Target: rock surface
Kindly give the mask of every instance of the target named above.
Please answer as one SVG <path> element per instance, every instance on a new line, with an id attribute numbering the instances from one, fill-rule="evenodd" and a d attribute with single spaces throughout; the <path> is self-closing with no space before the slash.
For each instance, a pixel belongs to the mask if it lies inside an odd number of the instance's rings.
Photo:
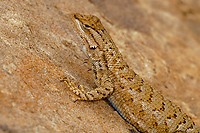
<path id="1" fill-rule="evenodd" d="M 167 1 L 151 0 L 145 0 L 141 1 L 133 0 L 115 0 L 115 3 L 111 0 L 41 0 L 24 0 L 19 1 L 0 1 L 0 79 L 0 132 L 88 132 L 129 132 L 133 127 L 124 121 L 110 105 L 106 100 L 91 102 L 72 102 L 77 98 L 59 79 L 68 76 L 72 78 L 80 84 L 87 85 L 90 89 L 95 87 L 89 67 L 84 61 L 86 58 L 78 46 L 79 42 L 76 37 L 72 29 L 67 15 L 76 12 L 84 14 L 92 14 L 98 16 L 114 40 L 131 68 L 165 96 L 173 102 L 177 104 L 181 109 L 193 119 L 196 124 L 200 127 L 200 39 L 200 1 L 192 0 L 171 0 Z"/>

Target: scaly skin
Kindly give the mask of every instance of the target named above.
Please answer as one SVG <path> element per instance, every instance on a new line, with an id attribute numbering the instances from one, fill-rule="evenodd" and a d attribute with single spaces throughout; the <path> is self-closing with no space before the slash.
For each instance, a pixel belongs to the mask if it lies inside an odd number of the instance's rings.
<path id="1" fill-rule="evenodd" d="M 123 59 L 121 54 L 108 33 L 104 28 L 99 19 L 95 16 L 89 15 L 73 14 L 69 17 L 71 17 L 71 22 L 73 26 L 75 32 L 82 42 L 80 45 L 83 51 L 87 57 L 91 65 L 94 76 L 95 82 L 98 88 L 88 92 L 84 92 L 84 86 L 77 87 L 69 78 L 62 79 L 72 91 L 80 97 L 78 100 L 99 100 L 107 97 L 113 106 L 119 113 L 121 116 L 135 127 L 141 132 L 155 133 L 172 132 L 180 132 L 197 133 L 199 132 L 197 127 L 192 120 L 175 105 L 170 101 L 166 99 L 146 82 L 141 78 L 132 70 L 131 70 L 127 64 Z"/>

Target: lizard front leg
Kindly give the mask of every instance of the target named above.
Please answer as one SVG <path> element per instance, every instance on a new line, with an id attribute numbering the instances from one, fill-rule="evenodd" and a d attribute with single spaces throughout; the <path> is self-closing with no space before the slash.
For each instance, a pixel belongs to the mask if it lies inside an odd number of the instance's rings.
<path id="1" fill-rule="evenodd" d="M 82 85 L 77 85 L 68 78 L 64 78 L 64 79 L 60 81 L 63 81 L 67 86 L 67 87 L 77 95 L 80 97 L 75 101 L 80 100 L 85 100 L 89 101 L 96 100 L 100 100 L 109 96 L 114 90 L 112 82 L 110 78 L 107 78 L 104 82 L 103 80 L 104 84 L 102 85 L 99 86 L 101 87 L 98 87 L 93 90 L 87 92 L 85 91 L 85 87 Z"/>

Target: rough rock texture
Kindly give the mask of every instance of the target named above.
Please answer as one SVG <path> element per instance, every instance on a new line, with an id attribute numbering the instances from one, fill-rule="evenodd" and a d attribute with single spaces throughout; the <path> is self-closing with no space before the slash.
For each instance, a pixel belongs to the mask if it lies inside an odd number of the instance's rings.
<path id="1" fill-rule="evenodd" d="M 104 100 L 92 102 L 73 102 L 77 97 L 60 81 L 60 77 L 68 76 L 72 78 L 80 84 L 86 85 L 90 88 L 95 87 L 88 64 L 84 63 L 86 58 L 78 46 L 79 42 L 71 27 L 67 14 L 76 12 L 86 14 L 92 14 L 98 16 L 113 38 L 131 68 L 158 90 L 166 97 L 175 103 L 186 113 L 191 116 L 195 123 L 200 127 L 200 47 L 200 1 L 192 0 L 171 0 L 167 1 L 151 0 L 145 0 L 141 1 L 133 0 L 115 0 L 115 3 L 111 0 L 42 0 L 34 1 L 28 0 L 22 1 L 17 0 L 15 1 L 0 1 L 0 83 L 0 132 L 129 132 L 132 127 L 121 118 L 108 102 Z"/>

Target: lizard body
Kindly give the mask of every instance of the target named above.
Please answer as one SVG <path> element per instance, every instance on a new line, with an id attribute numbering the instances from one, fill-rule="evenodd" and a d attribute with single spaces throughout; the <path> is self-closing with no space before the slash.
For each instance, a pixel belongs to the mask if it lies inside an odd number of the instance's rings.
<path id="1" fill-rule="evenodd" d="M 81 46 L 83 52 L 84 52 L 88 59 L 93 71 L 95 82 L 98 87 L 95 89 L 88 92 L 84 92 L 84 86 L 80 85 L 78 88 L 69 78 L 62 79 L 66 84 L 74 93 L 80 97 L 78 100 L 99 100 L 103 98 L 107 98 L 122 117 L 135 127 L 141 132 L 147 132 L 151 133 L 156 132 L 188 132 L 188 133 L 192 132 L 197 133 L 199 132 L 197 127 L 191 119 L 191 118 L 181 111 L 180 108 L 175 105 L 170 101 L 166 99 L 146 82 L 138 75 L 134 71 L 130 69 L 126 62 L 124 61 L 122 56 L 115 44 L 112 40 L 110 36 L 103 26 L 100 21 L 96 16 L 91 15 L 71 14 L 71 21 L 74 30 L 77 35 L 82 41 Z"/>

